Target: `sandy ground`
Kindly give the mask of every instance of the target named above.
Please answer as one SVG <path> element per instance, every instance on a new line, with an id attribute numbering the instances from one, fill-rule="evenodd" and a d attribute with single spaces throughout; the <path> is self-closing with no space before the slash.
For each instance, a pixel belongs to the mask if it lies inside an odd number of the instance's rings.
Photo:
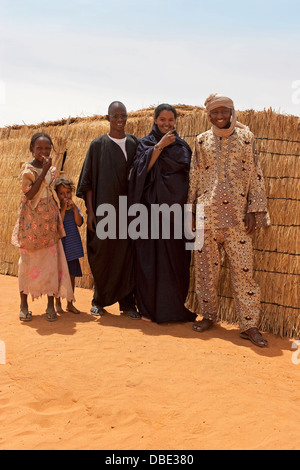
<path id="1" fill-rule="evenodd" d="M 46 297 L 29 303 L 34 316 L 32 322 L 24 324 L 18 321 L 19 301 L 17 278 L 0 275 L 1 288 L 0 309 L 1 320 L 0 339 L 6 345 L 6 362 L 0 365 L 0 449 L 25 450 L 53 449 L 158 450 L 251 449 L 300 449 L 300 365 L 292 363 L 292 341 L 266 334 L 270 347 L 263 350 L 240 338 L 238 327 L 220 324 L 202 335 L 192 331 L 191 324 L 170 324 L 158 325 L 142 321 L 134 321 L 120 314 L 117 305 L 110 307 L 101 319 L 96 319 L 88 313 L 92 294 L 90 290 L 76 289 L 77 307 L 83 311 L 80 315 L 65 313 L 54 323 L 47 322 L 45 318 Z"/>

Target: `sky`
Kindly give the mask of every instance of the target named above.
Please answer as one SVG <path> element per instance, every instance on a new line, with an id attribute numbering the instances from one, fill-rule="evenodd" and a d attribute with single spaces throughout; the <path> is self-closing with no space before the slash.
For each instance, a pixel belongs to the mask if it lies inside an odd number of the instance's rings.
<path id="1" fill-rule="evenodd" d="M 0 127 L 18 124 L 35 124 L 81 116 L 105 115 L 109 104 L 115 100 L 123 101 L 129 112 L 164 103 L 202 106 L 209 93 L 222 93 L 233 99 L 237 110 L 273 108 L 277 112 L 300 115 L 300 4 L 299 0 L 254 0 L 250 1 L 222 0 L 105 0 L 0 0 Z"/>

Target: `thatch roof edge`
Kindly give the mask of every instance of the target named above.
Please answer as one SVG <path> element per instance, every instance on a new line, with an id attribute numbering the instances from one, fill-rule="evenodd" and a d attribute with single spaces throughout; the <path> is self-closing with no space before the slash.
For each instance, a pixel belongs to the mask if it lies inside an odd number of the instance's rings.
<path id="1" fill-rule="evenodd" d="M 17 124 L 0 128 L 0 130 L 8 129 L 17 130 L 26 127 L 30 129 L 35 129 L 48 127 L 63 126 L 67 124 L 77 123 L 82 122 L 101 121 L 106 120 L 106 115 L 96 115 L 82 117 L 72 117 L 64 118 L 60 120 L 43 122 L 36 124 Z M 134 111 L 130 111 L 128 114 L 129 118 L 139 117 L 149 112 L 154 110 L 155 106 L 151 106 L 149 107 Z M 197 106 L 181 104 L 176 104 L 178 105 L 173 105 L 178 112 L 183 111 L 204 110 L 204 108 Z M 242 112 L 247 112 L 260 113 L 269 112 L 280 115 L 287 116 L 292 116 L 300 118 L 295 115 L 280 113 L 271 108 L 269 108 L 262 111 L 256 111 L 252 109 L 243 110 Z M 237 110 L 238 113 L 242 111 Z"/>

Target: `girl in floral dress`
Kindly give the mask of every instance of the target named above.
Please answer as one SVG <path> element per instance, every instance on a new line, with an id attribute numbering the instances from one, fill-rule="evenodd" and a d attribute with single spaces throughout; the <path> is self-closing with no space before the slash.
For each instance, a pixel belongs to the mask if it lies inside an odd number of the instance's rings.
<path id="1" fill-rule="evenodd" d="M 27 295 L 31 294 L 33 300 L 43 295 L 48 295 L 48 302 L 46 310 L 46 320 L 55 321 L 57 316 L 54 306 L 54 297 L 62 297 L 70 301 L 74 300 L 74 296 L 63 247 L 60 239 L 65 236 L 65 233 L 56 201 L 54 197 L 55 169 L 52 165 L 52 160 L 50 156 L 53 144 L 50 136 L 41 132 L 33 135 L 30 145 L 30 151 L 32 152 L 33 160 L 24 164 L 21 169 L 20 180 L 23 194 L 19 210 L 19 216 L 12 235 L 12 244 L 20 248 L 20 255 L 18 273 L 20 297 L 20 312 L 19 317 L 21 321 L 30 321 L 32 317 L 32 312 L 28 310 Z"/>

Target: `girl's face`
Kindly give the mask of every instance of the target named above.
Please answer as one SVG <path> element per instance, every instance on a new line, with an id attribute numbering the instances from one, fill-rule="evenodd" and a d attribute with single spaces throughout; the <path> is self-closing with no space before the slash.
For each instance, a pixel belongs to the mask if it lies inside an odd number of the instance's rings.
<path id="1" fill-rule="evenodd" d="M 157 124 L 159 131 L 165 134 L 170 131 L 173 130 L 176 122 L 176 119 L 173 112 L 168 110 L 163 110 L 159 115 L 158 117 L 154 119 L 155 124 Z"/>
<path id="2" fill-rule="evenodd" d="M 224 129 L 229 127 L 230 125 L 232 110 L 229 108 L 222 106 L 212 110 L 209 115 L 210 116 L 210 120 L 212 124 L 221 129 Z"/>
<path id="3" fill-rule="evenodd" d="M 47 137 L 39 137 L 34 143 L 31 147 L 31 151 L 34 158 L 40 162 L 42 163 L 44 159 L 44 157 L 49 157 L 51 152 L 52 147 L 51 143 Z"/>
<path id="4" fill-rule="evenodd" d="M 72 192 L 70 187 L 63 186 L 61 183 L 56 189 L 58 198 L 61 204 L 65 202 L 72 200 Z"/>

